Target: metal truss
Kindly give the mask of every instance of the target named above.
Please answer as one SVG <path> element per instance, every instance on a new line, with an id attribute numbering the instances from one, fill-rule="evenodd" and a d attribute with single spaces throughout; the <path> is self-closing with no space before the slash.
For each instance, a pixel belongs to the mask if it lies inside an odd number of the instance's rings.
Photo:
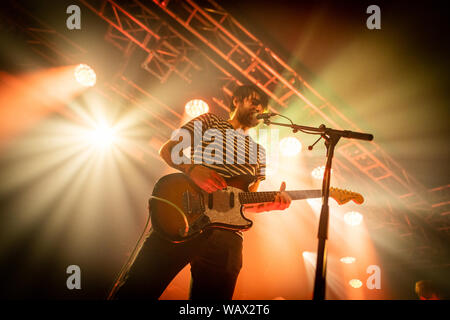
<path id="1" fill-rule="evenodd" d="M 284 108 L 299 99 L 332 126 L 341 129 L 361 130 L 328 101 L 320 95 L 286 63 L 254 36 L 214 1 L 204 1 L 196 3 L 190 0 L 176 1 L 154 1 L 161 9 L 195 36 L 249 80 L 257 85 L 268 94 L 276 104 Z M 224 77 L 229 80 L 222 87 L 226 96 L 230 96 L 233 88 L 239 81 L 185 37 L 178 32 L 148 6 L 136 0 L 123 7 L 110 0 L 100 1 L 81 1 L 111 25 L 105 37 L 123 51 L 128 50 L 132 42 L 150 54 L 141 66 L 159 79 L 163 83 L 173 71 L 189 83 L 191 73 L 187 72 L 192 69 L 201 70 L 201 62 L 194 62 L 194 56 L 206 59 L 221 71 Z M 422 193 L 424 188 L 390 157 L 375 143 L 366 144 L 355 141 L 348 142 L 338 147 L 338 151 L 347 160 L 378 184 L 412 209 L 430 207 Z M 227 110 L 222 98 L 212 98 L 218 105 Z M 180 61 L 188 62 L 183 66 Z"/>
<path id="2" fill-rule="evenodd" d="M 9 25 L 19 29 L 26 37 L 26 41 L 30 49 L 52 66 L 57 66 L 80 63 L 87 52 L 87 50 L 83 48 L 60 33 L 42 21 L 22 6 L 15 2 L 10 2 L 15 8 L 19 18 L 15 19 L 8 19 Z M 172 123 L 161 117 L 150 108 L 144 105 L 123 89 L 126 86 L 133 87 L 142 92 L 144 91 L 128 79 L 120 74 L 120 81 L 115 84 L 108 83 L 103 87 L 96 87 L 92 89 L 109 101 L 114 102 L 113 94 L 128 101 L 129 104 L 141 109 L 151 117 L 157 119 L 159 123 L 163 123 L 165 128 L 172 130 L 175 129 Z M 142 160 L 142 153 L 159 160 L 158 151 L 161 144 L 160 142 L 165 140 L 170 133 L 162 131 L 160 126 L 156 126 L 153 121 L 146 121 L 146 124 L 153 128 L 155 133 L 152 139 L 148 144 L 152 147 L 148 150 L 136 150 L 136 148 L 128 150 L 138 160 Z M 61 110 L 57 110 L 61 115 L 76 122 L 80 120 L 76 114 L 69 109 L 65 108 Z M 146 95 L 153 103 L 161 105 L 166 109 L 171 109 L 165 105 L 154 97 Z M 181 115 L 173 111 L 180 119 Z"/>
<path id="3" fill-rule="evenodd" d="M 109 0 L 91 1 L 81 0 L 82 3 L 109 24 L 105 39 L 111 43 L 124 53 L 125 62 L 116 75 L 116 79 L 121 79 L 131 57 L 131 53 L 137 48 L 148 54 L 140 66 L 147 71 L 161 83 L 165 83 L 173 74 L 191 84 L 193 74 L 206 71 L 204 68 L 213 69 L 222 84 L 225 96 L 231 96 L 231 90 L 227 90 L 227 86 L 234 86 L 242 83 L 213 59 L 206 55 L 190 41 L 152 10 L 137 0 L 128 2 L 123 5 Z M 212 101 L 225 110 L 229 111 L 222 97 L 213 97 Z M 132 87 L 153 100 L 158 100 L 141 88 L 134 82 Z M 170 106 L 164 106 L 172 114 L 176 113 Z M 158 101 L 159 106 L 163 104 Z M 176 114 L 177 118 L 181 116 Z"/>
<path id="4" fill-rule="evenodd" d="M 225 10 L 213 0 L 199 0 L 195 2 L 191 0 L 153 0 L 161 9 L 205 44 L 231 66 L 242 74 L 247 79 L 258 86 L 269 95 L 272 100 L 281 108 L 285 108 L 289 105 L 298 102 L 310 108 L 326 122 L 326 124 L 338 129 L 361 130 L 334 106 L 316 91 L 293 69 L 269 48 L 247 30 Z M 360 142 L 355 140 L 348 140 L 337 148 L 338 152 L 365 175 L 388 192 L 396 197 L 410 209 L 429 209 L 430 205 L 424 195 L 425 188 L 388 155 L 375 143 Z"/>
<path id="5" fill-rule="evenodd" d="M 85 1 L 80 1 L 87 7 L 93 11 L 110 24 L 107 39 L 111 41 L 122 50 L 129 46 L 130 41 L 138 46 L 148 54 L 145 60 L 142 64 L 143 68 L 159 79 L 162 83 L 166 82 L 169 76 L 174 73 L 189 83 L 191 80 L 189 74 L 192 69 L 200 70 L 200 66 L 190 58 L 190 51 L 195 49 L 187 40 L 172 32 L 168 25 L 144 5 L 137 1 L 127 4 L 126 10 L 114 1 Z"/>
<path id="6" fill-rule="evenodd" d="M 152 0 L 160 9 L 199 40 L 217 56 L 246 79 L 257 86 L 267 94 L 275 105 L 270 108 L 279 112 L 291 105 L 299 105 L 309 109 L 324 121 L 325 125 L 344 130 L 363 131 L 341 112 L 332 103 L 322 96 L 291 67 L 261 41 L 253 35 L 214 0 Z M 352 167 L 357 168 L 361 175 L 369 178 L 371 182 L 380 187 L 384 194 L 378 197 L 386 202 L 386 209 L 370 214 L 373 223 L 381 228 L 391 230 L 393 234 L 399 235 L 409 243 L 414 243 L 416 248 L 430 248 L 422 252 L 433 252 L 431 247 L 433 235 L 437 229 L 439 238 L 448 237 L 448 233 L 443 233 L 439 228 L 448 229 L 441 216 L 433 214 L 432 205 L 433 201 L 427 189 L 409 174 L 376 143 L 360 142 L 356 140 L 345 140 L 337 147 L 337 151 Z M 223 91 L 230 95 L 232 82 L 229 86 L 223 86 Z M 339 166 L 343 165 L 341 160 Z"/>
<path id="7" fill-rule="evenodd" d="M 242 82 L 228 70 L 234 70 L 245 79 L 257 85 L 270 96 L 274 104 L 271 110 L 280 111 L 292 104 L 302 105 L 323 119 L 326 125 L 339 129 L 362 131 L 333 105 L 319 94 L 294 70 L 248 31 L 213 0 L 156 1 L 142 2 L 137 0 L 124 2 L 105 0 L 80 1 L 110 25 L 104 38 L 124 53 L 124 63 L 119 69 L 113 82 L 108 84 L 101 94 L 108 96 L 111 92 L 142 109 L 158 121 L 158 125 L 148 123 L 155 130 L 155 140 L 149 145 L 156 151 L 181 119 L 181 115 L 145 90 L 124 73 L 134 50 L 142 50 L 146 57 L 139 65 L 161 83 L 167 82 L 170 77 L 178 77 L 191 84 L 193 74 L 212 66 L 221 82 L 223 97 L 213 97 L 213 102 L 225 110 L 229 110 L 222 98 L 231 96 L 232 89 Z M 385 192 L 394 196 L 391 201 L 385 196 L 383 210 L 370 214 L 373 229 L 388 229 L 399 236 L 417 243 L 416 248 L 430 248 L 427 242 L 430 227 L 449 237 L 449 186 L 427 190 L 411 176 L 376 144 L 347 140 L 336 148 L 342 158 L 335 161 L 340 168 L 355 167 Z M 76 56 L 66 54 L 49 36 L 55 37 L 55 32 L 40 23 L 26 30 L 32 40 L 29 45 L 35 46 L 38 54 L 46 56 L 51 63 L 57 64 L 56 56 L 70 64 L 77 61 Z M 136 96 L 143 96 L 160 108 L 149 108 L 140 103 Z M 186 33 L 192 35 L 210 51 L 200 48 L 187 38 Z M 186 32 L 182 34 L 174 28 L 173 23 L 182 26 Z M 165 118 L 157 109 L 168 111 Z M 397 202 L 405 208 L 398 210 Z M 435 200 L 442 194 L 444 200 Z M 221 64 L 217 60 L 217 56 L 222 59 Z M 349 163 L 342 163 L 344 158 Z"/>
<path id="8" fill-rule="evenodd" d="M 21 6 L 15 1 L 9 1 L 8 4 L 15 8 L 17 16 L 14 18 L 5 16 L 4 18 L 9 20 L 9 25 L 12 25 L 21 30 L 26 35 L 28 46 L 29 44 L 31 50 L 44 59 L 52 65 L 58 65 L 71 64 L 81 60 L 81 57 L 87 53 L 87 51 L 65 36 L 57 32 L 48 25 L 39 19 L 22 6 Z"/>
<path id="9" fill-rule="evenodd" d="M 116 94 L 138 106 L 155 118 L 161 126 L 156 131 L 159 137 L 150 146 L 157 151 L 163 141 L 169 137 L 172 130 L 176 129 L 174 124 L 178 124 L 183 117 L 176 110 L 165 104 L 126 75 L 125 72 L 135 50 L 140 50 L 146 53 L 146 58 L 139 65 L 161 83 L 166 83 L 170 77 L 176 76 L 191 84 L 193 74 L 204 71 L 204 68 L 212 67 L 225 88 L 228 84 L 242 84 L 235 77 L 200 50 L 192 43 L 152 10 L 138 1 L 123 2 L 106 0 L 94 1 L 80 0 L 84 5 L 109 24 L 105 37 L 106 41 L 110 42 L 124 54 L 124 61 L 110 84 L 107 87 Z M 150 108 L 139 102 L 136 96 L 142 96 L 155 104 L 158 108 Z M 226 111 L 230 111 L 221 98 L 214 97 L 213 102 Z M 164 117 L 157 110 L 168 111 Z M 227 95 L 231 95 L 231 90 L 223 90 Z"/>
<path id="10" fill-rule="evenodd" d="M 442 233 L 444 233 L 448 236 L 450 236 L 450 185 L 445 185 L 440 187 L 434 188 L 429 190 L 429 195 L 430 199 L 433 199 L 432 210 L 426 214 L 425 218 L 429 223 L 434 225 L 436 229 Z"/>

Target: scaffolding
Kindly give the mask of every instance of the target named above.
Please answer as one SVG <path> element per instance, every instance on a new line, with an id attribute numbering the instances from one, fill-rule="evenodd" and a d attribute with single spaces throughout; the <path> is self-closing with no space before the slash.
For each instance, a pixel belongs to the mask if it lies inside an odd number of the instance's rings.
<path id="1" fill-rule="evenodd" d="M 81 0 L 82 4 L 109 24 L 104 38 L 122 52 L 124 61 L 111 82 L 101 94 L 107 95 L 111 92 L 125 98 L 132 104 L 141 108 L 159 121 L 160 126 L 154 127 L 159 141 L 164 141 L 182 117 L 177 110 L 161 101 L 123 73 L 129 63 L 134 50 L 141 50 L 145 57 L 139 64 L 142 69 L 163 84 L 171 77 L 177 77 L 190 84 L 194 74 L 212 67 L 220 80 L 222 96 L 213 97 L 213 101 L 222 109 L 229 111 L 223 97 L 230 97 L 234 87 L 244 81 L 254 83 L 271 98 L 271 110 L 282 113 L 289 105 L 298 105 L 308 109 L 328 126 L 340 130 L 363 131 L 329 101 L 318 93 L 299 73 L 250 32 L 214 0 L 187 0 L 143 1 Z M 373 228 L 391 228 L 399 236 L 414 238 L 418 248 L 430 249 L 429 229 L 436 231 L 443 237 L 449 237 L 449 185 L 428 190 L 397 163 L 375 142 L 360 142 L 356 140 L 344 140 L 336 149 L 340 159 L 336 161 L 336 165 L 356 168 L 360 175 L 391 196 L 392 201 L 386 201 L 383 211 L 371 215 L 374 221 Z M 62 36 L 37 19 L 30 19 L 29 26 L 24 29 L 29 38 L 29 43 L 35 52 L 53 64 L 57 64 L 56 55 L 68 63 L 73 63 L 85 50 L 66 38 L 57 42 L 50 39 Z M 168 112 L 166 119 L 153 110 L 140 104 L 135 97 L 123 88 L 131 88 Z M 65 42 L 69 47 L 60 48 Z M 398 210 L 398 202 L 403 208 Z"/>

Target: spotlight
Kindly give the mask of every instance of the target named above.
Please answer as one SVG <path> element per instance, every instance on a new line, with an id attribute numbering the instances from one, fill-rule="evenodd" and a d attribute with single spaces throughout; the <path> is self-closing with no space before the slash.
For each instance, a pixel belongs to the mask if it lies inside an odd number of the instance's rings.
<path id="1" fill-rule="evenodd" d="M 314 252 L 304 251 L 302 254 L 304 261 L 304 262 L 308 262 L 308 266 L 314 267 L 315 269 L 317 256 L 316 252 Z"/>
<path id="2" fill-rule="evenodd" d="M 355 262 L 356 260 L 356 258 L 348 256 L 347 257 L 343 257 L 339 260 L 343 263 L 347 264 L 351 264 Z"/>
<path id="3" fill-rule="evenodd" d="M 311 174 L 314 179 L 323 179 L 325 168 L 325 166 L 319 166 L 312 170 Z M 331 169 L 331 173 L 333 173 L 333 169 Z"/>
<path id="4" fill-rule="evenodd" d="M 107 147 L 113 145 L 116 140 L 115 130 L 113 128 L 109 127 L 103 124 L 98 126 L 91 131 L 88 135 L 89 142 L 93 145 L 97 147 Z"/>
<path id="5" fill-rule="evenodd" d="M 86 87 L 91 87 L 95 85 L 96 81 L 96 75 L 93 69 L 87 65 L 85 64 L 79 64 L 75 69 L 74 75 L 77 82 Z"/>
<path id="6" fill-rule="evenodd" d="M 301 150 L 302 149 L 302 145 L 300 141 L 297 138 L 293 137 L 284 137 L 280 142 L 280 147 L 281 153 L 285 156 L 289 157 L 297 155 Z"/>
<path id="7" fill-rule="evenodd" d="M 363 217 L 359 212 L 352 211 L 347 213 L 344 216 L 344 220 L 348 225 L 353 226 L 359 225 L 362 221 Z"/>
<path id="8" fill-rule="evenodd" d="M 188 115 L 194 118 L 209 111 L 209 107 L 207 103 L 204 101 L 200 99 L 192 99 L 194 100 L 190 100 L 185 106 L 185 109 Z"/>
<path id="9" fill-rule="evenodd" d="M 349 285 L 354 288 L 360 288 L 362 286 L 362 282 L 358 279 L 353 279 L 349 281 Z"/>

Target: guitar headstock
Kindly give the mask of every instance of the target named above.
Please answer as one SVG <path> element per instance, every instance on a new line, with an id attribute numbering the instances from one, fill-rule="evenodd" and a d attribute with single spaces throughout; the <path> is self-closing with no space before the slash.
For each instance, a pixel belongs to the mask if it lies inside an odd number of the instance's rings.
<path id="1" fill-rule="evenodd" d="M 335 200 L 336 200 L 339 205 L 343 205 L 351 200 L 360 205 L 364 202 L 364 199 L 362 195 L 358 193 L 346 190 L 344 190 L 337 188 L 330 187 L 330 197 L 331 197 Z"/>

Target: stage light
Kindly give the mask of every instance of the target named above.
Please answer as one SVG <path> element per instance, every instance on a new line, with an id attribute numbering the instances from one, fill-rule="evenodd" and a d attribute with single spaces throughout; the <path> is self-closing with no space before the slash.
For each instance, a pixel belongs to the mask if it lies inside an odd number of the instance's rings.
<path id="1" fill-rule="evenodd" d="M 362 221 L 363 217 L 360 213 L 353 211 L 349 212 L 344 215 L 344 220 L 348 225 L 353 226 L 359 225 Z"/>
<path id="2" fill-rule="evenodd" d="M 192 99 L 194 100 L 190 100 L 185 106 L 185 109 L 188 115 L 194 118 L 209 111 L 209 107 L 207 103 L 204 101 L 200 99 Z"/>
<path id="3" fill-rule="evenodd" d="M 307 251 L 303 251 L 302 254 L 304 261 L 306 261 L 310 263 L 310 264 L 315 266 L 316 262 L 317 254 L 314 252 Z"/>
<path id="4" fill-rule="evenodd" d="M 349 281 L 349 285 L 354 288 L 360 288 L 362 286 L 362 282 L 358 279 L 353 279 Z"/>
<path id="5" fill-rule="evenodd" d="M 356 260 L 356 258 L 348 256 L 347 257 L 343 257 L 339 260 L 343 263 L 347 264 L 351 264 L 355 262 Z"/>
<path id="6" fill-rule="evenodd" d="M 313 169 L 311 174 L 314 179 L 323 179 L 325 168 L 325 166 L 319 166 L 314 169 Z M 331 173 L 333 173 L 333 169 L 331 169 Z"/>
<path id="7" fill-rule="evenodd" d="M 106 147 L 110 146 L 115 143 L 117 136 L 116 138 L 115 130 L 112 128 L 104 124 L 101 124 L 94 128 L 88 135 L 89 142 L 93 145 L 97 147 Z"/>
<path id="8" fill-rule="evenodd" d="M 91 87 L 95 85 L 96 81 L 96 74 L 92 68 L 85 64 L 79 64 L 75 69 L 75 70 L 74 74 L 77 81 L 77 82 L 86 87 Z"/>
<path id="9" fill-rule="evenodd" d="M 300 141 L 297 138 L 293 137 L 284 137 L 280 142 L 280 150 L 282 154 L 283 155 L 289 157 L 297 155 L 301 150 L 302 149 L 302 145 Z"/>

